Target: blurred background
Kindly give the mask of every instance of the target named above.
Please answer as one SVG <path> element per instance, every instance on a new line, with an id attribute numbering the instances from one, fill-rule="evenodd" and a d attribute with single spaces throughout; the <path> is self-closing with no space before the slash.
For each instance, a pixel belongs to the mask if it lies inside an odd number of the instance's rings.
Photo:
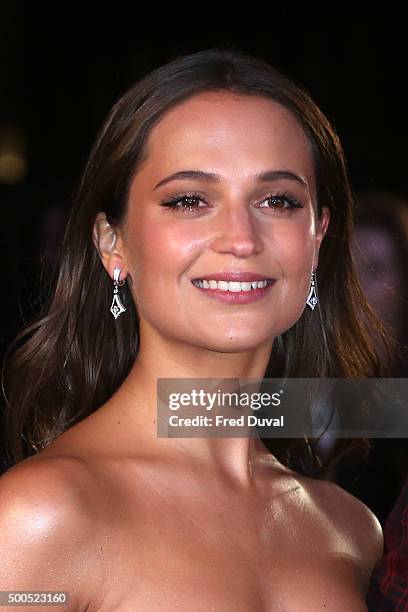
<path id="1" fill-rule="evenodd" d="M 0 199 L 1 207 L 0 242 L 3 255 L 0 348 L 2 355 L 20 326 L 36 312 L 41 274 L 47 279 L 85 160 L 98 129 L 113 103 L 128 87 L 148 71 L 180 55 L 222 44 L 264 58 L 306 88 L 334 125 L 344 146 L 353 187 L 357 195 L 355 255 L 366 294 L 404 347 L 408 340 L 407 267 L 408 235 L 407 108 L 405 89 L 407 52 L 404 19 L 392 5 L 359 13 L 343 4 L 313 7 L 310 3 L 269 2 L 267 6 L 246 6 L 244 14 L 236 7 L 228 7 L 229 15 L 221 16 L 219 7 L 196 5 L 182 10 L 176 7 L 138 7 L 136 3 L 117 2 L 113 5 L 61 3 L 55 4 L 0 0 Z M 373 440 L 373 450 L 365 464 L 360 461 L 335 476 L 342 485 L 365 501 L 384 522 L 407 474 L 407 440 Z M 394 376 L 406 378 L 408 369 L 406 354 L 395 355 Z"/>

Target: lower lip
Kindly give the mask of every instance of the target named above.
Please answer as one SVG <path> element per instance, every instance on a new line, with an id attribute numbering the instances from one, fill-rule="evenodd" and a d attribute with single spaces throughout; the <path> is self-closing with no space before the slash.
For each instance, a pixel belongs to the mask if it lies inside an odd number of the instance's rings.
<path id="1" fill-rule="evenodd" d="M 267 295 L 269 291 L 275 283 L 275 281 L 273 281 L 265 287 L 245 291 L 233 292 L 216 289 L 205 289 L 197 286 L 192 283 L 194 287 L 203 293 L 207 294 L 207 296 L 225 303 L 236 304 L 245 304 L 256 301 Z"/>

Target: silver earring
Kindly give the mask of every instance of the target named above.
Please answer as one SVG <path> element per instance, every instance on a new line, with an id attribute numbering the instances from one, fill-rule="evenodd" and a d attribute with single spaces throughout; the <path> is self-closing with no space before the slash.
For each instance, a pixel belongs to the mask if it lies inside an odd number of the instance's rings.
<path id="1" fill-rule="evenodd" d="M 319 300 L 318 299 L 316 287 L 316 277 L 315 272 L 313 269 L 311 276 L 311 281 L 309 293 L 306 303 L 313 311 L 316 306 Z"/>
<path id="2" fill-rule="evenodd" d="M 115 267 L 113 272 L 114 282 L 114 288 L 112 304 L 110 310 L 110 311 L 116 320 L 122 313 L 126 311 L 126 309 L 123 304 L 119 296 L 118 287 L 123 285 L 125 281 L 124 280 L 120 281 L 121 268 Z"/>

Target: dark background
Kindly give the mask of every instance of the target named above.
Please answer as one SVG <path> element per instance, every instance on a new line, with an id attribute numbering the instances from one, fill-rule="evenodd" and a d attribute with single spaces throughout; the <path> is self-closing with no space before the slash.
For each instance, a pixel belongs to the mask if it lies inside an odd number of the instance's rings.
<path id="1" fill-rule="evenodd" d="M 0 5 L 0 156 L 11 147 L 24 165 L 19 180 L 0 179 L 2 278 L 2 313 L 0 331 L 0 348 L 3 352 L 24 318 L 29 318 L 33 310 L 41 261 L 51 261 L 89 149 L 108 110 L 125 89 L 148 71 L 180 55 L 219 45 L 245 51 L 265 59 L 305 87 L 336 127 L 344 147 L 354 188 L 385 190 L 408 196 L 408 181 L 406 147 L 408 132 L 406 91 L 407 63 L 405 19 L 390 2 L 374 10 L 371 4 L 359 15 L 353 6 L 337 3 L 326 4 L 277 2 L 228 7 L 194 4 L 182 10 L 173 5 L 152 7 L 125 2 L 76 4 L 63 2 L 54 4 L 1 0 Z M 399 480 L 392 485 L 381 513 L 386 513 L 397 492 Z M 389 478 L 387 471 L 381 478 Z"/>

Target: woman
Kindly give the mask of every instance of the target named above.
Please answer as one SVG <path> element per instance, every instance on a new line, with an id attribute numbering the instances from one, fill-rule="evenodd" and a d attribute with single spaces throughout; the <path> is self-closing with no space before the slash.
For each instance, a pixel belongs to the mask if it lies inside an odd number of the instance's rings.
<path id="1" fill-rule="evenodd" d="M 365 506 L 335 485 L 304 476 L 291 469 L 301 455 L 289 445 L 284 465 L 257 438 L 158 438 L 156 432 L 156 378 L 260 378 L 267 376 L 380 376 L 382 370 L 361 325 L 370 317 L 353 272 L 349 247 L 351 198 L 340 144 L 330 125 L 307 95 L 264 62 L 237 52 L 213 49 L 177 59 L 147 75 L 114 106 L 91 152 L 65 238 L 58 281 L 49 311 L 27 332 L 7 370 L 7 436 L 10 458 L 19 462 L 1 478 L 1 589 L 69 590 L 71 610 L 363 610 L 369 575 L 383 548 L 379 522 Z M 319 304 L 315 309 L 313 286 L 319 265 Z M 270 280 L 248 297 L 253 281 Z M 22 437 L 37 453 L 26 459 Z"/>

